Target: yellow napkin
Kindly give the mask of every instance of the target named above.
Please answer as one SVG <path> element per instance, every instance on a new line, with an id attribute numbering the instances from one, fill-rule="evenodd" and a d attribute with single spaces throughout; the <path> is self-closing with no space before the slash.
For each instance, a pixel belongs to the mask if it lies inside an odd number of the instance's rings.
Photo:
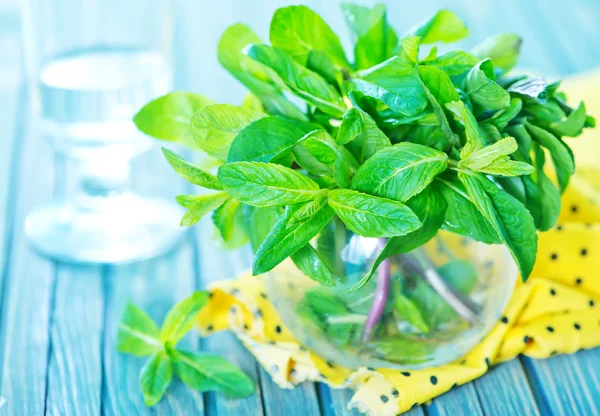
<path id="1" fill-rule="evenodd" d="M 211 300 L 198 317 L 202 333 L 226 329 L 232 330 L 282 388 L 290 388 L 304 381 L 322 381 L 334 388 L 351 388 L 356 391 L 348 405 L 371 415 L 397 415 L 484 374 L 490 365 L 511 359 L 520 354 L 536 358 L 543 358 L 562 353 L 571 353 L 600 345 L 600 280 L 597 275 L 600 265 L 600 172 L 592 167 L 600 155 L 600 134 L 589 129 L 584 137 L 573 139 L 570 143 L 578 142 L 576 148 L 578 170 L 563 198 L 563 205 L 558 227 L 540 235 L 537 262 L 530 279 L 524 284 L 518 284 L 502 318 L 484 340 L 464 357 L 448 365 L 409 372 L 396 370 L 363 368 L 350 369 L 332 365 L 300 346 L 283 324 L 265 292 L 262 279 L 253 277 L 247 272 L 233 280 L 221 281 L 213 285 Z M 584 99 L 588 105 L 588 113 L 600 115 L 600 72 L 570 81 L 567 86 L 572 101 Z"/>

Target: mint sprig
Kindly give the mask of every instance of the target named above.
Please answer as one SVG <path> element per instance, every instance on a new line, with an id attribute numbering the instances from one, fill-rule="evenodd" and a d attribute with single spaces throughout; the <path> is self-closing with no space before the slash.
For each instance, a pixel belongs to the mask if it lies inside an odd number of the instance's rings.
<path id="1" fill-rule="evenodd" d="M 176 141 L 219 159 L 218 172 L 205 172 L 168 151 L 164 153 L 169 162 L 184 179 L 212 191 L 209 195 L 179 197 L 179 203 L 189 210 L 182 223 L 191 226 L 210 211 L 219 236 L 231 247 L 249 240 L 256 252 L 253 273 L 265 273 L 290 256 L 305 275 L 324 285 L 333 286 L 345 280 L 338 253 L 347 230 L 366 237 L 390 238 L 375 267 L 388 256 L 404 253 L 428 242 L 441 228 L 486 243 L 503 243 L 510 251 L 525 280 L 536 258 L 537 232 L 553 227 L 560 210 L 560 198 L 575 170 L 575 160 L 564 138 L 578 136 L 583 129 L 596 126 L 582 102 L 571 108 L 558 82 L 547 84 L 542 78 L 510 74 L 519 57 L 521 39 L 516 34 L 500 34 L 484 40 L 471 51 L 452 50 L 440 55 L 435 44 L 456 42 L 468 36 L 467 26 L 457 15 L 445 9 L 404 32 L 391 28 L 383 5 L 371 8 L 350 4 L 342 4 L 354 41 L 354 62 L 349 59 L 338 36 L 319 15 L 304 5 L 277 9 L 270 25 L 270 42 L 263 41 L 244 25 L 236 24 L 225 31 L 218 45 L 218 60 L 250 93 L 241 106 L 218 104 L 191 93 L 173 93 L 147 104 L 133 120 L 142 131 L 158 139 Z M 338 240 L 332 251 L 308 243 L 314 239 Z M 372 270 L 346 292 L 360 289 L 371 278 Z M 331 236 L 331 223 L 347 226 L 336 236 Z M 551 159 L 555 174 L 549 176 L 544 169 L 547 157 Z"/>
<path id="2" fill-rule="evenodd" d="M 126 305 L 118 330 L 117 341 L 118 351 L 139 356 L 150 356 L 140 372 L 139 379 L 146 406 L 153 406 L 161 400 L 172 380 L 173 372 L 189 387 L 202 392 L 214 390 L 222 392 L 231 397 L 244 397 L 254 393 L 254 384 L 250 378 L 238 368 L 224 359 L 211 354 L 183 351 L 174 347 L 195 324 L 199 311 L 208 303 L 209 295 L 204 291 L 199 291 L 174 306 L 167 315 L 160 330 L 151 318 L 141 309 L 130 303 Z"/>

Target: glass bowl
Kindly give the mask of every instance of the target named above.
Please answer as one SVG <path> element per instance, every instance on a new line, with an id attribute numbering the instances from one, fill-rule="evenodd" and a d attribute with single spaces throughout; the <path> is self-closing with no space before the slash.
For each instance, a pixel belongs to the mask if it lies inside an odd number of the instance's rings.
<path id="1" fill-rule="evenodd" d="M 426 244 L 408 253 L 390 256 L 377 267 L 376 260 L 386 243 L 386 239 L 368 238 L 356 235 L 338 226 L 336 230 L 325 230 L 310 244 L 338 277 L 338 281 L 330 286 L 321 285 L 304 274 L 288 259 L 266 275 L 266 289 L 283 322 L 301 344 L 331 363 L 351 368 L 364 367 L 414 369 L 441 365 L 458 359 L 474 347 L 491 329 L 501 316 L 513 291 L 518 275 L 517 269 L 507 249 L 501 245 L 488 245 L 443 231 Z M 356 291 L 350 291 L 372 268 L 376 269 L 368 283 Z"/>

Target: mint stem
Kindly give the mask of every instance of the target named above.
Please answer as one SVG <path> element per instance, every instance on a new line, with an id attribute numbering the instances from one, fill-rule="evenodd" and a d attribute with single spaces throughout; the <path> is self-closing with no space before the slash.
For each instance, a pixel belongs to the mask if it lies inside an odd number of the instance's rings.
<path id="1" fill-rule="evenodd" d="M 362 338 L 363 342 L 367 342 L 371 337 L 374 329 L 380 320 L 386 305 L 389 292 L 391 273 L 391 263 L 389 258 L 382 261 L 377 270 L 377 283 L 374 298 L 367 316 Z M 383 248 L 384 247 L 388 239 L 383 238 L 380 239 Z"/>

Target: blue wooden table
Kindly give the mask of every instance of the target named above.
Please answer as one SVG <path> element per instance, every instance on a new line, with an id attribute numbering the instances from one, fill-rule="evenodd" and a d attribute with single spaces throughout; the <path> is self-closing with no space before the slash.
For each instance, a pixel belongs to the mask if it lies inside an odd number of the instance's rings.
<path id="1" fill-rule="evenodd" d="M 190 231 L 183 246 L 175 252 L 153 260 L 125 266 L 86 267 L 61 264 L 41 258 L 27 247 L 23 231 L 24 216 L 34 207 L 51 198 L 70 194 L 75 180 L 66 161 L 56 158 L 36 130 L 21 62 L 20 27 L 16 0 L 0 0 L 0 379 L 0 415 L 134 415 L 138 414 L 189 415 L 356 415 L 345 408 L 352 392 L 331 390 L 321 384 L 306 383 L 293 390 L 281 390 L 233 336 L 226 332 L 202 339 L 193 334 L 184 339 L 187 348 L 212 351 L 225 356 L 243 368 L 258 384 L 257 394 L 242 400 L 230 400 L 221 395 L 195 393 L 176 380 L 164 400 L 151 410 L 144 406 L 137 379 L 143 361 L 115 352 L 116 328 L 125 301 L 132 300 L 160 322 L 171 305 L 212 280 L 230 277 L 250 264 L 248 251 L 222 253 L 212 246 L 210 225 L 204 222 Z M 566 75 L 600 65 L 600 2 L 596 0 L 502 0 L 479 0 L 437 1 L 421 0 L 417 2 L 389 1 L 389 18 L 397 28 L 407 28 L 442 6 L 451 8 L 468 20 L 474 39 L 501 31 L 516 31 L 524 37 L 522 66 L 549 75 Z M 419 408 L 413 409 L 409 415 L 600 415 L 600 348 L 540 361 L 522 357 L 496 367 L 475 382 L 461 386 Z M 286 1 L 248 1 L 220 0 L 217 8 L 212 1 L 175 0 L 175 43 L 176 79 L 179 89 L 191 89 L 225 102 L 239 102 L 242 90 L 219 68 L 215 57 L 217 38 L 227 25 L 237 21 L 249 22 L 264 38 L 272 11 Z M 134 161 L 133 188 L 142 193 L 170 197 L 186 191 L 186 185 L 172 173 L 156 150 Z M 307 2 L 337 28 L 342 27 L 342 18 L 333 0 Z M 461 45 L 469 48 L 473 41 Z"/>

